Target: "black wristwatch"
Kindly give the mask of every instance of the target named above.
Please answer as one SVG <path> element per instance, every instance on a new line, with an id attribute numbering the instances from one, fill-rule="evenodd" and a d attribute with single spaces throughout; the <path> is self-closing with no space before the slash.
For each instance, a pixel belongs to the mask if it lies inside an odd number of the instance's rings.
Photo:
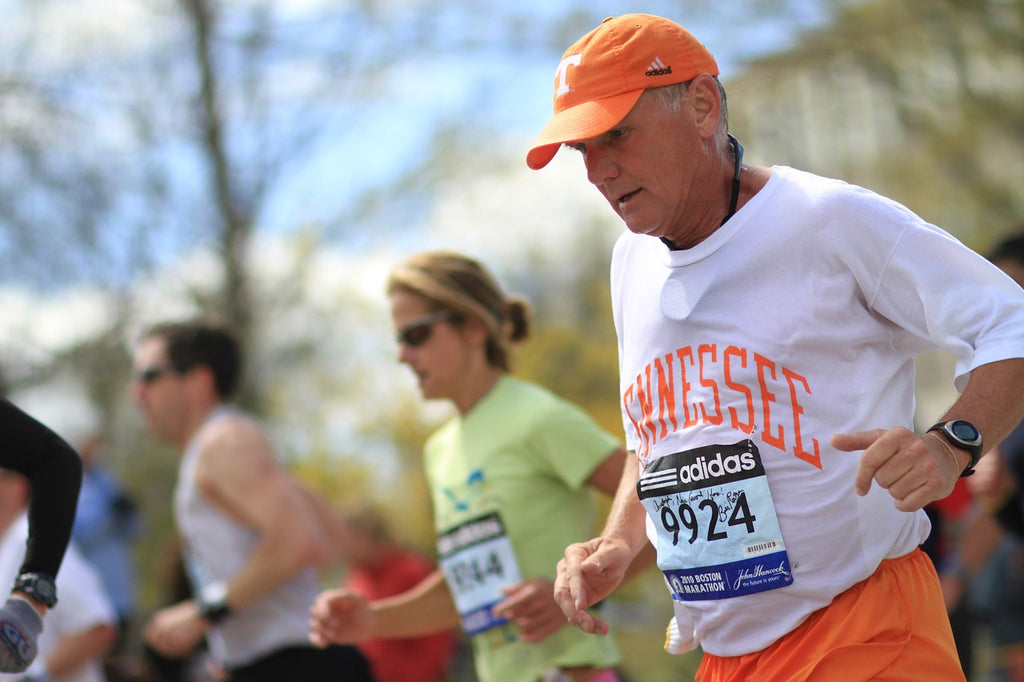
<path id="1" fill-rule="evenodd" d="M 57 602 L 56 584 L 53 577 L 45 573 L 39 572 L 26 572 L 18 575 L 11 591 L 22 592 L 48 608 L 52 608 Z"/>
<path id="2" fill-rule="evenodd" d="M 207 585 L 202 588 L 198 597 L 199 613 L 210 625 L 218 623 L 231 613 L 227 603 L 227 585 L 222 582 L 216 582 Z"/>
<path id="3" fill-rule="evenodd" d="M 972 424 L 964 420 L 954 419 L 937 423 L 928 429 L 928 432 L 936 431 L 955 447 L 970 452 L 970 462 L 960 475 L 962 478 L 972 475 L 983 451 L 982 437 L 980 431 Z"/>

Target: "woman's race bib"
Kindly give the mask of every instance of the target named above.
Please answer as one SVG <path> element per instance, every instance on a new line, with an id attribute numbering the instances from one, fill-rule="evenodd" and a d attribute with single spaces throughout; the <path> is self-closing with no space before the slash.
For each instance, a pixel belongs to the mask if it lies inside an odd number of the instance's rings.
<path id="1" fill-rule="evenodd" d="M 501 588 L 521 581 L 519 566 L 499 514 L 495 513 L 470 520 L 442 534 L 438 539 L 439 562 L 461 618 L 465 632 L 470 636 L 507 623 L 507 619 L 496 617 L 490 612 L 493 606 L 506 598 Z"/>

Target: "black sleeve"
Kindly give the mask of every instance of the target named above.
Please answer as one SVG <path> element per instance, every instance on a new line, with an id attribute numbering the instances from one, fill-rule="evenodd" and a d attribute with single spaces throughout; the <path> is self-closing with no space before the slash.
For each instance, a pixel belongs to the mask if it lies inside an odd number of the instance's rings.
<path id="1" fill-rule="evenodd" d="M 82 467 L 80 457 L 63 439 L 5 399 L 0 396 L 0 432 L 4 433 L 7 444 L 0 453 L 0 466 L 20 472 L 29 478 L 31 493 L 28 515 L 29 523 L 29 536 L 22 571 L 44 572 L 56 576 L 64 555 L 71 533 L 82 476 Z"/>

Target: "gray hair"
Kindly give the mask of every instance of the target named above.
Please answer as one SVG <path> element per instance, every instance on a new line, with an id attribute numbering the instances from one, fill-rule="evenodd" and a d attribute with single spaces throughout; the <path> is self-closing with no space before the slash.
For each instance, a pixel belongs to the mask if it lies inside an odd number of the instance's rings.
<path id="1" fill-rule="evenodd" d="M 682 104 L 686 99 L 691 81 L 678 83 L 649 89 L 651 93 L 658 97 L 670 112 L 679 112 Z M 728 131 L 728 112 L 726 92 L 721 82 L 717 77 L 713 77 L 718 89 L 721 103 L 721 112 L 718 129 L 723 139 Z"/>

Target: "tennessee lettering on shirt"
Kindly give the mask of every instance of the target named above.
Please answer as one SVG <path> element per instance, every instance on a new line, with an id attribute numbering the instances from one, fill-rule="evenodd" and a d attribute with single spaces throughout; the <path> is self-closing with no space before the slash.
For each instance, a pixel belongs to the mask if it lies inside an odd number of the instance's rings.
<path id="1" fill-rule="evenodd" d="M 726 425 L 749 436 L 757 425 L 765 444 L 794 456 L 821 469 L 819 442 L 813 437 L 806 443 L 801 430 L 802 398 L 812 394 L 807 378 L 758 353 L 732 345 L 720 349 L 718 344 L 711 343 L 680 348 L 647 364 L 623 393 L 623 405 L 640 441 L 637 454 L 643 462 L 649 457 L 651 446 L 671 433 L 701 424 Z"/>

